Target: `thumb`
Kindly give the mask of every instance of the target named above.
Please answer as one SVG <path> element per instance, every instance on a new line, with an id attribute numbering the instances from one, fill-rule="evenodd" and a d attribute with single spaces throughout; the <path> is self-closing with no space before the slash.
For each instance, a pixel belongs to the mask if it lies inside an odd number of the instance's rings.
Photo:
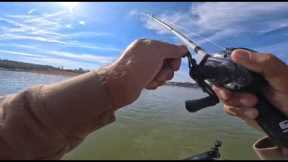
<path id="1" fill-rule="evenodd" d="M 246 50 L 238 49 L 231 54 L 231 58 L 234 62 L 239 64 L 249 69 L 250 70 L 260 74 L 268 81 L 273 88 L 279 89 L 288 88 L 287 84 L 287 80 L 288 72 L 287 65 L 280 60 L 278 58 L 271 54 L 267 54 L 251 52 Z"/>

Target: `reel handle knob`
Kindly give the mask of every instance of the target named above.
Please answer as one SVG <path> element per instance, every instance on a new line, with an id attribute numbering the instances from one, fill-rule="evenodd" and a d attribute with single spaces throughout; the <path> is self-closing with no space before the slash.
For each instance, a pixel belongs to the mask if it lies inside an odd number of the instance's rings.
<path id="1" fill-rule="evenodd" d="M 219 101 L 217 97 L 212 96 L 209 96 L 205 97 L 201 99 L 192 100 L 188 100 L 185 102 L 185 106 L 188 111 L 191 112 L 195 112 L 207 107 L 210 106 L 217 104 Z"/>

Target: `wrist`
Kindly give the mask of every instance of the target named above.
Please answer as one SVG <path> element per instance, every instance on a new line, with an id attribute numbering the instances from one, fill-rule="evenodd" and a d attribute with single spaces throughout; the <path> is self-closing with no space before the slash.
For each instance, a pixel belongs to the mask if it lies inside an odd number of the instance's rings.
<path id="1" fill-rule="evenodd" d="M 115 63 L 113 64 L 107 65 L 107 66 L 101 69 L 99 73 L 104 76 L 103 83 L 103 84 L 106 88 L 110 97 L 110 100 L 113 108 L 116 109 L 122 107 L 131 103 L 139 96 L 141 89 L 135 82 L 135 80 L 128 75 L 131 68 L 127 68 L 125 65 L 120 66 L 119 64 Z"/>

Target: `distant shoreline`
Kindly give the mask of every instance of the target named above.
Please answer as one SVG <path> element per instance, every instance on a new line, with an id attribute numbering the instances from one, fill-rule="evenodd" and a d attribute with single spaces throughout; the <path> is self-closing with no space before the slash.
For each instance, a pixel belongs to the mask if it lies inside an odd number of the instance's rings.
<path id="1" fill-rule="evenodd" d="M 60 76 L 58 75 L 62 76 L 71 77 L 75 76 L 80 75 L 79 73 L 66 71 L 54 70 L 33 70 L 17 69 L 13 69 L 0 67 L 0 70 L 10 71 L 21 72 L 27 72 L 39 74 L 52 75 L 56 75 Z"/>
<path id="2" fill-rule="evenodd" d="M 62 76 L 71 77 L 86 73 L 87 72 L 89 72 L 89 70 L 85 70 L 81 68 L 75 69 L 65 69 L 62 67 L 58 67 L 58 68 L 53 66 L 36 64 L 21 62 L 17 61 L 5 60 L 1 60 L 0 58 L 0 70 L 24 72 L 36 73 L 37 74 L 55 75 Z M 174 82 L 170 81 L 172 82 L 168 82 L 164 85 L 169 86 L 181 87 L 192 88 L 199 88 L 199 86 L 197 84 L 188 82 Z"/>
<path id="3" fill-rule="evenodd" d="M 62 67 L 56 67 L 48 65 L 44 65 L 29 63 L 17 61 L 7 60 L 1 60 L 0 58 L 0 69 L 12 71 L 19 71 L 35 73 L 42 74 L 55 75 L 70 76 L 74 76 L 79 75 L 84 73 L 89 72 L 89 70 L 85 70 L 81 68 L 75 69 L 65 69 Z"/>
<path id="4" fill-rule="evenodd" d="M 58 76 L 71 77 L 79 75 L 81 75 L 81 74 L 74 72 L 65 71 L 55 70 L 34 70 L 16 69 L 12 69 L 0 67 L 0 70 L 10 71 L 21 72 L 27 72 L 39 74 L 50 75 Z M 176 87 L 193 88 L 199 88 L 199 86 L 197 84 L 188 82 L 167 82 L 167 83 L 163 85 L 167 86 Z"/>
<path id="5" fill-rule="evenodd" d="M 168 82 L 164 85 L 169 86 L 181 87 L 190 88 L 199 88 L 198 84 L 194 83 L 186 82 L 174 82 L 170 81 L 172 82 Z"/>

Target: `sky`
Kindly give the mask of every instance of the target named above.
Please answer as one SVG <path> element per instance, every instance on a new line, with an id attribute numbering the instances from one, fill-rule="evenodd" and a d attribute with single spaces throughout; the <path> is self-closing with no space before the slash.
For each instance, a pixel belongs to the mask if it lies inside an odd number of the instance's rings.
<path id="1" fill-rule="evenodd" d="M 48 65 L 70 69 L 81 68 L 90 70 L 99 68 L 107 64 L 111 63 L 119 57 L 127 46 L 133 41 L 140 38 L 152 39 L 175 44 L 182 44 L 177 38 L 142 14 L 145 13 L 150 13 L 167 22 L 172 25 L 177 29 L 183 32 L 200 45 L 209 53 L 214 53 L 228 47 L 241 47 L 250 48 L 261 52 L 272 53 L 287 63 L 288 61 L 288 2 L 0 2 L 0 59 L 6 59 Z M 183 59 L 180 71 L 176 73 L 173 81 L 192 81 L 188 76 L 188 68 L 187 61 Z"/>

